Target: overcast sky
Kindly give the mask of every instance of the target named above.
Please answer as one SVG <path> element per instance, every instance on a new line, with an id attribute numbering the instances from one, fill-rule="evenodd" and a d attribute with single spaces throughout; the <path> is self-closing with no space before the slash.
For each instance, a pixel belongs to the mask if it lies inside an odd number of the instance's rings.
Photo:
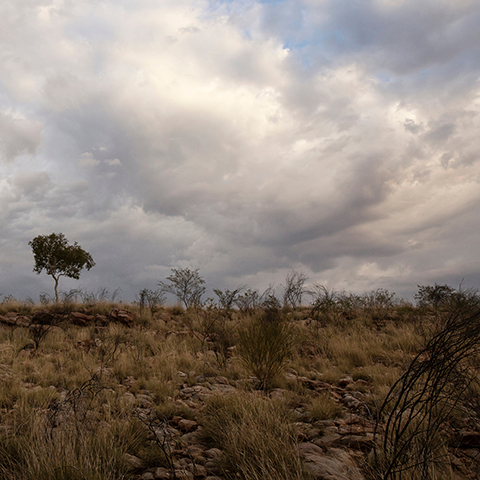
<path id="1" fill-rule="evenodd" d="M 0 7 L 0 294 L 37 298 L 40 292 L 53 293 L 53 279 L 33 273 L 33 256 L 27 242 L 38 235 L 61 232 L 90 252 L 97 264 L 78 281 L 61 279 L 60 290 L 82 287 L 90 291 L 121 288 L 123 300 L 132 301 L 141 288 L 153 288 L 176 267 L 199 268 L 210 288 L 232 288 L 243 283 L 262 290 L 270 284 L 280 285 L 291 269 L 304 271 L 312 282 L 358 292 L 383 287 L 408 297 L 419 284 L 445 283 L 480 288 L 480 2 L 476 0 L 229 0 L 1 0 Z"/>

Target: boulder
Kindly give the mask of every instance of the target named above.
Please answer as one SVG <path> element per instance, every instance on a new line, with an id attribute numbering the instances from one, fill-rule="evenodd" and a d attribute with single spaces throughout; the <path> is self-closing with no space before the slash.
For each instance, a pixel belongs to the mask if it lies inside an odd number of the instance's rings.
<path id="1" fill-rule="evenodd" d="M 298 450 L 306 469 L 310 474 L 314 480 L 364 480 L 363 476 L 353 459 L 348 453 L 343 450 L 332 448 L 325 453 L 321 448 L 311 443 L 304 443 L 299 445 Z"/>

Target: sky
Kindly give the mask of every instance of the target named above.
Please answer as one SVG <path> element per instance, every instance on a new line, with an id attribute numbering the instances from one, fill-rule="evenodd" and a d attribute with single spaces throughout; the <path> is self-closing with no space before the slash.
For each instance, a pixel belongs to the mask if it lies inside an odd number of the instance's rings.
<path id="1" fill-rule="evenodd" d="M 60 289 L 121 290 L 120 298 L 131 302 L 142 288 L 153 289 L 176 268 L 198 268 L 210 289 L 245 285 L 262 290 L 273 284 L 279 289 L 291 270 L 305 272 L 309 284 L 318 283 L 334 289 L 361 292 L 384 287 L 408 299 L 420 285 L 444 284 L 480 288 L 480 2 L 476 0 L 74 0 L 1 0 L 0 13 L 0 294 L 23 299 L 53 292 L 53 278 L 33 273 L 33 256 L 28 242 L 38 235 L 62 232 L 71 242 L 77 241 L 97 263 L 77 281 L 61 278 Z"/>

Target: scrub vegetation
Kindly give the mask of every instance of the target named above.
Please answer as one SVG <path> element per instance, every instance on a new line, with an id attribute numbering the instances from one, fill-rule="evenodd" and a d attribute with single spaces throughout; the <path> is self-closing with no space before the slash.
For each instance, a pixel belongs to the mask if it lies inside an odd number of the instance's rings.
<path id="1" fill-rule="evenodd" d="M 214 290 L 218 300 L 204 299 L 205 286 L 199 271 L 175 269 L 158 290 L 143 289 L 133 304 L 120 303 L 105 289 L 94 294 L 76 291 L 60 294 L 58 303 L 45 296 L 38 302 L 2 297 L 0 311 L 0 478 L 7 480 L 96 479 L 286 479 L 345 478 L 386 479 L 474 479 L 480 465 L 480 297 L 476 291 L 457 289 L 444 285 L 420 286 L 412 304 L 381 288 L 361 295 L 337 291 L 318 285 L 307 288 L 305 274 L 292 272 L 278 291 L 271 287 L 264 293 L 241 286 L 231 291 Z M 327 476 L 329 465 L 337 472 L 341 461 L 348 476 Z M 166 293 L 177 295 L 179 307 L 165 306 Z"/>

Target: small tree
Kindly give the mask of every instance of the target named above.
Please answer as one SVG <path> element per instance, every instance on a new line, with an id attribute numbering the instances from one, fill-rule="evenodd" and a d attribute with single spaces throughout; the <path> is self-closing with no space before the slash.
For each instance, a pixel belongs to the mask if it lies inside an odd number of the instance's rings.
<path id="1" fill-rule="evenodd" d="M 178 300 L 184 304 L 186 309 L 201 304 L 201 298 L 205 291 L 205 287 L 203 286 L 205 283 L 204 279 L 200 276 L 198 269 L 194 270 L 190 270 L 189 268 L 179 269 L 172 268 L 172 274 L 166 278 L 171 283 L 159 282 L 158 284 L 162 292 L 170 293 L 176 296 Z"/>
<path id="2" fill-rule="evenodd" d="M 55 282 L 55 293 L 56 303 L 59 299 L 58 292 L 58 284 L 60 276 L 65 276 L 70 278 L 79 279 L 80 273 L 85 267 L 89 271 L 95 264 L 90 254 L 81 248 L 76 241 L 72 246 L 62 233 L 53 233 L 49 235 L 41 235 L 34 238 L 29 244 L 32 248 L 35 264 L 33 271 L 39 274 L 44 270 L 48 275 L 52 276 Z"/>

